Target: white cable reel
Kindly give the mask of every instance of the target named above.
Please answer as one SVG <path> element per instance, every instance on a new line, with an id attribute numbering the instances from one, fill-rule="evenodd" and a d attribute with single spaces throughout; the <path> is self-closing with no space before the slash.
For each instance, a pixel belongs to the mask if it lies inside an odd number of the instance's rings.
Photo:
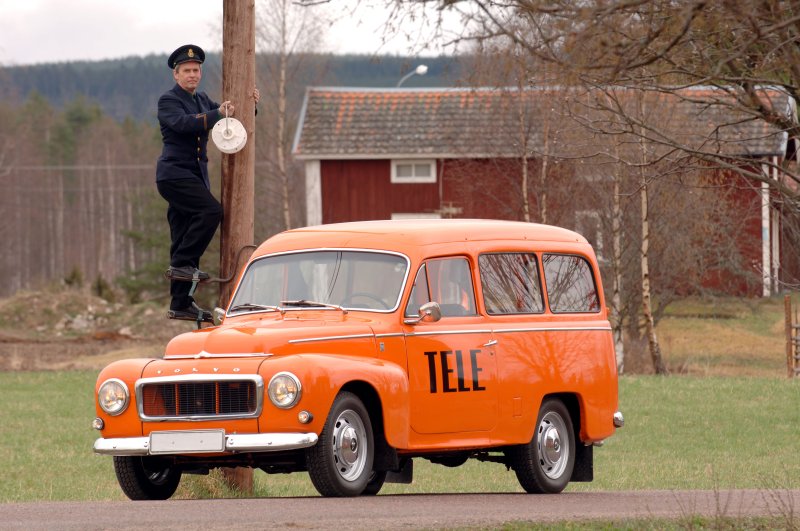
<path id="1" fill-rule="evenodd" d="M 221 152 L 229 154 L 235 153 L 239 151 L 245 146 L 247 139 L 247 133 L 242 123 L 238 120 L 228 116 L 228 107 L 226 104 L 225 109 L 225 118 L 217 122 L 212 129 L 212 139 L 214 143 Z"/>

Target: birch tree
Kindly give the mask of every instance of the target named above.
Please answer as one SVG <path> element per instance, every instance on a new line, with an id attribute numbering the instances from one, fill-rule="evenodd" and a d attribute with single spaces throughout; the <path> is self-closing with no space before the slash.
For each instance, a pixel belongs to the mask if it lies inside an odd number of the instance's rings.
<path id="1" fill-rule="evenodd" d="M 297 203 L 294 196 L 294 190 L 300 183 L 298 168 L 291 165 L 291 146 L 302 96 L 300 72 L 307 69 L 304 59 L 323 42 L 325 20 L 320 9 L 313 6 L 303 6 L 292 0 L 261 0 L 256 4 L 257 18 L 256 34 L 257 46 L 267 54 L 263 64 L 263 74 L 258 82 L 262 87 L 262 102 L 259 106 L 258 122 L 267 122 L 261 128 L 259 150 L 262 155 L 256 159 L 262 161 L 267 170 L 266 181 L 266 193 L 277 191 L 278 201 L 266 196 L 266 203 L 272 205 L 279 213 L 266 222 L 268 233 L 289 229 L 304 222 L 296 213 L 302 209 L 293 208 Z M 257 166 L 257 180 L 260 172 Z"/>

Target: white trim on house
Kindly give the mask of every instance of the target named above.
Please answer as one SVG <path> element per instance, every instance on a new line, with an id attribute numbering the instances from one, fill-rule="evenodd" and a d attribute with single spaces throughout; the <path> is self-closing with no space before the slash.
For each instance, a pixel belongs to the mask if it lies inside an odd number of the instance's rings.
<path id="1" fill-rule="evenodd" d="M 321 164 L 319 160 L 307 160 L 305 164 L 306 211 L 306 226 L 322 225 L 322 203 L 321 180 Z"/>

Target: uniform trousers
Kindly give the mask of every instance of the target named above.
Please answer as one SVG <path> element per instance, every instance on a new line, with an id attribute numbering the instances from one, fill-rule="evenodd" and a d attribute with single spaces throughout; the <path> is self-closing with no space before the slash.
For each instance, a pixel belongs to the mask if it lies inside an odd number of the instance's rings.
<path id="1" fill-rule="evenodd" d="M 160 194 L 168 203 L 167 218 L 170 228 L 171 241 L 170 254 L 170 265 L 174 267 L 190 266 L 194 268 L 199 268 L 200 259 L 210 243 L 223 216 L 223 207 L 205 185 L 200 176 L 196 178 L 157 181 L 157 187 Z M 169 308 L 175 310 L 184 309 L 190 306 L 193 300 L 190 296 L 191 282 L 172 280 L 170 286 L 171 303 Z"/>

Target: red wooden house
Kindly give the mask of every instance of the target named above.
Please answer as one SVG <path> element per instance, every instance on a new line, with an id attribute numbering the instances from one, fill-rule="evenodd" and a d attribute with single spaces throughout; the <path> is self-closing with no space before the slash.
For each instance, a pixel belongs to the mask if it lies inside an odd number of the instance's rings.
<path id="1" fill-rule="evenodd" d="M 731 155 L 733 160 L 778 179 L 784 178 L 777 169 L 794 150 L 794 141 L 760 120 L 731 118 L 729 106 L 704 104 L 713 88 L 687 90 L 677 98 L 671 95 L 635 93 L 623 90 L 579 94 L 558 88 L 527 89 L 378 89 L 310 87 L 307 91 L 292 153 L 305 164 L 308 225 L 346 221 L 416 217 L 450 217 L 541 220 L 579 230 L 603 253 L 603 213 L 592 205 L 592 190 L 600 190 L 620 157 L 635 157 L 639 145 L 633 142 L 608 142 L 634 126 L 613 109 L 634 105 L 645 121 L 659 125 L 648 150 L 651 158 L 662 156 L 673 142 L 688 145 L 699 142 L 704 149 Z M 743 221 L 738 243 L 742 255 L 763 278 L 756 290 L 765 296 L 778 291 L 781 279 L 799 275 L 796 257 L 782 249 L 788 245 L 780 223 L 779 205 L 768 185 L 729 175 L 726 182 L 738 181 L 734 207 Z M 788 116 L 795 116 L 793 101 L 782 92 L 769 91 L 770 106 Z M 736 292 L 755 290 L 751 287 L 730 289 Z M 718 170 L 709 179 L 721 179 Z"/>

